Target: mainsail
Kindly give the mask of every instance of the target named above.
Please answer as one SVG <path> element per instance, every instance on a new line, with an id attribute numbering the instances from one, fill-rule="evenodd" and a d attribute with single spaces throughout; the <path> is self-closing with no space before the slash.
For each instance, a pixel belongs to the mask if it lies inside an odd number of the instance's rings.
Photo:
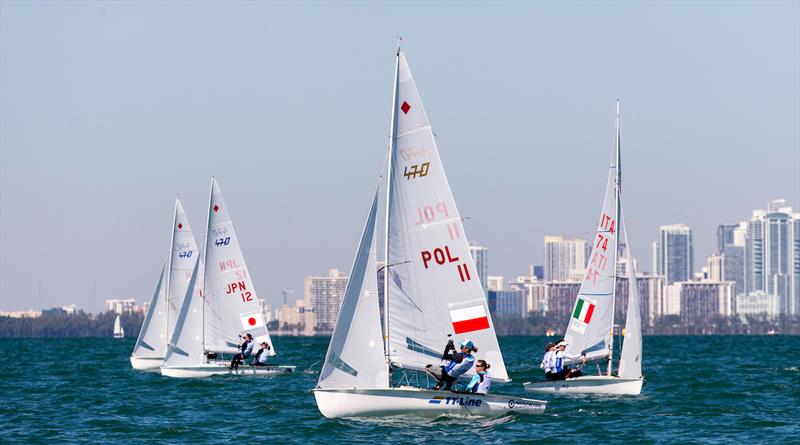
<path id="1" fill-rule="evenodd" d="M 167 347 L 165 309 L 161 302 L 164 301 L 164 297 L 165 289 L 162 285 L 167 265 L 165 262 L 155 288 L 141 329 L 140 330 L 132 355 L 134 357 L 164 357 L 166 352 Z"/>
<path id="2" fill-rule="evenodd" d="M 172 244 L 170 251 L 170 260 L 168 269 L 166 294 L 167 298 L 167 328 L 165 339 L 169 339 L 174 332 L 178 312 L 179 312 L 190 281 L 193 268 L 199 255 L 198 247 L 180 200 L 176 198 L 173 226 Z"/>
<path id="3" fill-rule="evenodd" d="M 397 366 L 421 370 L 428 364 L 438 363 L 449 335 L 454 334 L 457 340 L 469 338 L 479 347 L 479 357 L 486 359 L 492 366 L 491 377 L 501 380 L 508 378 L 483 289 L 472 259 L 460 216 L 444 171 L 432 130 L 404 54 L 398 50 L 397 60 L 388 181 L 386 268 L 387 272 L 389 359 Z"/>
<path id="4" fill-rule="evenodd" d="M 585 353 L 588 360 L 609 356 L 613 346 L 612 327 L 613 323 L 614 300 L 616 285 L 616 270 L 619 223 L 618 219 L 619 177 L 618 161 L 619 157 L 619 127 L 617 116 L 616 135 L 616 152 L 617 162 L 610 164 L 603 204 L 589 261 L 567 328 L 565 339 L 568 345 L 566 351 L 568 356 L 577 356 Z"/>
<path id="5" fill-rule="evenodd" d="M 640 297 L 636 277 L 635 261 L 628 254 L 628 264 L 629 290 L 624 339 L 620 359 L 618 373 L 619 377 L 626 378 L 642 378 L 642 343 L 641 320 L 641 312 Z M 628 253 L 630 251 L 627 229 L 624 225 L 624 216 L 623 219 L 624 238 Z"/>
<path id="6" fill-rule="evenodd" d="M 251 333 L 257 342 L 266 342 L 271 346 L 270 354 L 275 356 L 275 349 L 269 336 L 261 306 L 258 301 L 256 292 L 245 262 L 229 212 L 216 179 L 212 178 L 206 242 L 204 296 L 207 303 L 205 310 L 205 347 L 207 351 L 222 352 L 236 352 L 239 334 Z"/>
<path id="7" fill-rule="evenodd" d="M 388 388 L 387 368 L 385 363 L 378 302 L 375 239 L 378 196 L 376 191 L 352 267 L 350 276 L 340 308 L 335 327 L 317 385 L 320 388 Z"/>

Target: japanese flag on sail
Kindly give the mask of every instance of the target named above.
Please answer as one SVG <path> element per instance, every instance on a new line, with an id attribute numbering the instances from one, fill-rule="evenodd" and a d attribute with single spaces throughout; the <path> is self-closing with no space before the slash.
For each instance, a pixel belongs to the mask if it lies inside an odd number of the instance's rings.
<path id="1" fill-rule="evenodd" d="M 587 324 L 590 323 L 592 316 L 594 311 L 595 305 L 588 302 L 580 298 L 578 298 L 575 309 L 571 316 L 579 321 Z"/>
<path id="2" fill-rule="evenodd" d="M 241 317 L 241 322 L 244 330 L 249 330 L 265 326 L 263 315 L 259 312 L 252 312 L 254 313 L 244 314 Z"/>
<path id="3" fill-rule="evenodd" d="M 489 322 L 484 305 L 477 305 L 475 306 L 452 310 L 449 312 L 455 334 L 458 334 L 475 331 L 489 328 Z"/>

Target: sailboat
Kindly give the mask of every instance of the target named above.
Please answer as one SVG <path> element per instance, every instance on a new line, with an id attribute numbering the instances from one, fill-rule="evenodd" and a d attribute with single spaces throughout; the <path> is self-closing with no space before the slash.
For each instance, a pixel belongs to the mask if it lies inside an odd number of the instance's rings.
<path id="1" fill-rule="evenodd" d="M 175 328 L 179 311 L 188 288 L 194 264 L 199 256 L 199 250 L 180 199 L 176 198 L 173 217 L 171 241 L 168 258 L 163 267 L 136 343 L 130 359 L 133 368 L 141 370 L 156 370 L 163 364 L 169 340 Z"/>
<path id="2" fill-rule="evenodd" d="M 510 396 L 429 390 L 420 386 L 394 385 L 393 372 L 402 374 L 423 372 L 428 364 L 441 365 L 442 350 L 449 338 L 456 342 L 470 339 L 480 348 L 476 358 L 487 360 L 491 366 L 490 379 L 505 382 L 509 380 L 482 287 L 475 270 L 459 214 L 442 165 L 432 132 L 404 53 L 397 48 L 390 141 L 385 179 L 386 207 L 384 242 L 384 323 L 381 327 L 377 287 L 376 252 L 377 211 L 380 187 L 373 199 L 356 254 L 336 324 L 314 394 L 320 412 L 327 418 L 405 415 L 437 416 L 446 413 L 495 416 L 512 412 L 543 413 L 547 402 Z"/>
<path id="3" fill-rule="evenodd" d="M 266 326 L 265 318 L 239 244 L 229 212 L 216 179 L 212 177 L 206 233 L 206 243 L 203 258 L 196 258 L 194 268 L 161 371 L 162 375 L 173 377 L 203 377 L 228 374 L 251 375 L 276 375 L 293 373 L 295 366 L 258 366 L 240 365 L 237 370 L 228 369 L 229 361 L 224 360 L 224 354 L 232 355 L 238 353 L 237 346 L 243 335 L 252 334 L 256 345 L 266 342 L 271 348 L 270 355 L 275 356 L 275 349 Z M 253 355 L 259 349 L 255 345 Z"/>
<path id="4" fill-rule="evenodd" d="M 113 338 L 118 339 L 124 338 L 124 328 L 121 326 L 120 317 L 118 314 L 115 319 L 113 333 Z"/>
<path id="5" fill-rule="evenodd" d="M 617 101 L 615 127 L 615 161 L 610 165 L 604 201 L 591 255 L 565 335 L 567 363 L 579 361 L 577 357 L 583 354 L 587 361 L 609 360 L 605 374 L 582 376 L 560 380 L 532 382 L 523 384 L 526 390 L 541 393 L 572 394 L 602 394 L 639 395 L 643 384 L 641 360 L 642 356 L 642 346 L 640 300 L 636 278 L 635 262 L 630 258 L 630 248 L 621 208 L 621 158 L 619 120 L 619 101 Z M 624 340 L 617 374 L 612 373 L 614 342 L 613 332 L 620 230 L 623 234 L 628 258 L 627 264 L 629 291 Z"/>

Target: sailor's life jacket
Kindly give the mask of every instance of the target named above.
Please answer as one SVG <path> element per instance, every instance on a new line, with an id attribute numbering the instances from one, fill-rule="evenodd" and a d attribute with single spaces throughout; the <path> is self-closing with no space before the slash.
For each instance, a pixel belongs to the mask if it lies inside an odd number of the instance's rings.
<path id="1" fill-rule="evenodd" d="M 453 354 L 449 363 L 444 367 L 444 371 L 452 378 L 458 378 L 472 368 L 475 361 L 475 358 L 470 354 L 460 352 L 456 354 Z"/>
<path id="2" fill-rule="evenodd" d="M 487 394 L 491 387 L 491 380 L 487 375 L 486 371 L 480 371 L 474 375 L 467 387 L 467 391 L 480 394 Z"/>

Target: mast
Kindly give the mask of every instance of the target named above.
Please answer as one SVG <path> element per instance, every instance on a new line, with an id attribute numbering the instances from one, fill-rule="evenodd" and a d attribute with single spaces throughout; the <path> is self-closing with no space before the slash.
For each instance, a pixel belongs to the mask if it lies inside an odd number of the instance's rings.
<path id="1" fill-rule="evenodd" d="M 205 293 L 207 268 L 205 265 L 209 246 L 208 237 L 210 220 L 211 210 L 211 204 L 213 197 L 213 191 L 215 178 L 212 175 L 211 185 L 209 195 L 209 201 L 205 234 L 205 244 L 202 257 L 204 267 L 203 270 L 203 283 L 200 296 L 202 300 L 201 321 L 203 350 L 206 351 L 205 322 L 205 307 L 206 291 Z M 192 290 L 192 297 L 194 293 L 194 290 Z M 199 257 L 197 261 L 201 261 Z"/>
<path id="2" fill-rule="evenodd" d="M 612 372 L 614 334 L 615 305 L 616 301 L 617 278 L 619 254 L 619 236 L 622 229 L 620 221 L 620 202 L 621 180 L 621 169 L 619 117 L 619 99 L 617 99 L 616 104 L 615 135 L 615 171 L 616 175 L 615 184 L 615 216 L 617 231 L 614 241 L 614 250 L 615 254 L 614 269 L 614 281 L 612 289 L 611 332 L 611 338 L 610 347 L 611 353 L 609 357 L 608 370 L 609 377 Z"/>
<path id="3" fill-rule="evenodd" d="M 389 203 L 390 199 L 392 183 L 393 161 L 393 155 L 396 144 L 397 134 L 397 99 L 399 87 L 399 70 L 400 42 L 403 38 L 399 38 L 396 54 L 396 63 L 395 76 L 393 88 L 392 108 L 390 126 L 390 140 L 388 150 L 388 156 L 386 176 L 386 200 L 384 244 L 384 281 L 383 285 L 384 297 L 384 341 L 385 359 L 387 370 L 388 386 L 391 386 L 390 360 L 389 323 L 389 307 L 388 303 L 389 297 L 389 239 L 390 207 Z"/>
<path id="4" fill-rule="evenodd" d="M 168 350 L 171 339 L 171 333 L 169 330 L 170 296 L 170 278 L 174 253 L 174 237 L 177 219 L 178 197 L 176 197 L 171 235 L 169 252 L 168 267 L 166 277 L 165 302 L 165 318 L 166 328 L 165 330 L 166 334 L 167 348 Z"/>

